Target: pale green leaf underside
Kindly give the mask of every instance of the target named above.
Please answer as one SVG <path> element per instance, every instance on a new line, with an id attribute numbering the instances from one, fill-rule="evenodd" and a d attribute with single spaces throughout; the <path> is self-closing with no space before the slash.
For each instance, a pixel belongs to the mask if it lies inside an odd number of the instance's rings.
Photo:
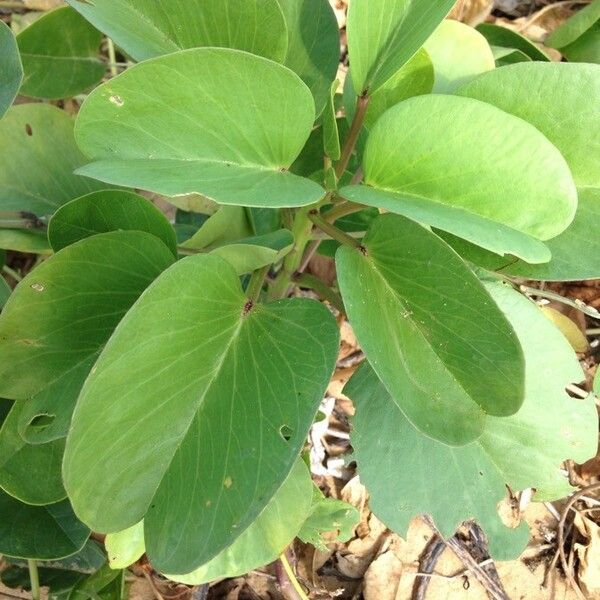
<path id="1" fill-rule="evenodd" d="M 276 0 L 221 0 L 217 2 L 208 2 L 204 0 L 169 0 L 168 6 L 153 0 L 94 0 L 90 2 L 83 0 L 68 0 L 69 4 L 78 11 L 96 27 L 113 39 L 115 43 L 136 60 L 141 61 L 190 48 L 211 46 L 235 48 L 280 61 L 285 58 L 288 44 L 285 20 Z"/>
<path id="2" fill-rule="evenodd" d="M 66 498 L 66 493 L 62 484 L 61 467 L 64 446 L 64 440 L 59 440 L 41 445 L 30 445 L 19 435 L 18 426 L 21 414 L 26 403 L 15 403 L 0 429 L 0 487 L 12 496 L 28 504 L 41 505 L 54 503 Z"/>
<path id="3" fill-rule="evenodd" d="M 558 150 L 533 126 L 488 104 L 457 96 L 429 95 L 409 99 L 387 111 L 371 131 L 366 147 L 363 163 L 366 184 L 385 191 L 437 202 L 461 209 L 541 239 L 548 239 L 562 232 L 573 219 L 577 204 L 577 192 L 568 166 Z"/>
<path id="4" fill-rule="evenodd" d="M 220 203 L 262 207 L 298 206 L 316 202 L 325 192 L 315 183 L 291 174 L 286 170 L 298 155 L 309 135 L 314 118 L 314 103 L 309 90 L 299 78 L 287 68 L 260 57 L 229 49 L 202 48 L 177 53 L 149 61 L 132 68 L 98 88 L 89 96 L 79 114 L 76 127 L 77 141 L 83 151 L 96 161 L 78 172 L 110 183 L 142 188 L 172 196 L 197 192 Z"/>
<path id="5" fill-rule="evenodd" d="M 125 569 L 139 559 L 145 552 L 143 521 L 140 522 L 122 531 L 108 534 L 105 539 L 105 544 L 108 560 L 112 569 Z"/>
<path id="6" fill-rule="evenodd" d="M 460 22 L 452 20 L 444 20 L 425 43 L 424 47 L 431 59 L 435 71 L 434 93 L 451 94 L 459 87 L 480 74 L 495 69 L 495 59 L 487 40 L 476 30 Z"/>
<path id="7" fill-rule="evenodd" d="M 16 106 L 10 109 L 0 123 L 0 197 L 0 210 L 13 211 L 28 211 L 40 215 L 52 214 L 59 206 L 70 200 L 101 188 L 104 184 L 73 174 L 74 170 L 84 164 L 86 160 L 77 147 L 73 135 L 74 120 L 65 112 L 49 105 L 35 103 Z"/>
<path id="8" fill-rule="evenodd" d="M 582 372 L 567 341 L 530 300 L 503 286 L 494 283 L 489 289 L 510 320 L 524 348 L 526 357 L 526 395 L 524 404 L 514 416 L 500 418 L 486 417 L 485 433 L 474 443 L 456 449 L 427 438 L 413 428 L 393 401 L 370 367 L 365 364 L 344 391 L 356 402 L 352 442 L 361 478 L 370 491 L 372 509 L 386 524 L 402 535 L 414 515 L 430 512 L 444 535 L 451 535 L 461 521 L 471 518 L 478 519 L 488 535 L 492 554 L 498 558 L 514 558 L 527 542 L 527 531 L 513 532 L 502 525 L 495 510 L 496 504 L 506 494 L 505 483 L 514 489 L 537 488 L 539 499 L 556 499 L 569 492 L 568 482 L 559 469 L 567 457 L 581 463 L 595 453 L 597 417 L 593 401 L 571 399 L 565 391 L 566 384 L 581 379 Z M 413 465 L 412 469 L 398 469 L 398 463 Z"/>
<path id="9" fill-rule="evenodd" d="M 79 516 L 96 530 L 107 532 L 122 530 L 145 518 L 145 535 L 149 557 L 158 569 L 168 572 L 189 572 L 215 556 L 238 537 L 261 512 L 289 472 L 303 442 L 335 363 L 338 335 L 334 319 L 323 305 L 309 300 L 287 300 L 254 307 L 245 315 L 247 302 L 234 269 L 223 260 L 210 254 L 185 258 L 169 269 L 146 291 L 117 328 L 82 390 L 73 418 L 63 468 L 66 488 Z M 291 431 L 290 439 L 284 439 L 281 428 Z M 98 418 L 106 424 L 99 432 Z M 99 494 L 97 480 L 104 481 Z"/>
<path id="10" fill-rule="evenodd" d="M 600 160 L 600 65 L 564 63 L 544 63 L 536 62 L 515 64 L 484 74 L 460 89 L 459 93 L 491 104 L 530 123 L 546 136 L 563 155 L 570 168 L 577 187 L 600 187 L 600 171 L 598 167 Z M 553 204 L 543 205 L 550 214 L 554 211 Z M 532 145 L 522 148 L 522 153 L 531 153 Z M 510 147 L 505 147 L 507 153 Z M 573 111 L 575 105 L 578 109 Z"/>
<path id="11" fill-rule="evenodd" d="M 552 255 L 551 261 L 544 264 L 532 264 L 507 258 L 501 258 L 456 238 L 446 239 L 463 257 L 484 268 L 504 274 L 542 281 L 576 281 L 600 278 L 600 238 L 597 234 L 600 230 L 600 189 L 586 188 L 579 191 L 578 207 L 574 221 L 563 233 L 546 243 Z"/>
<path id="12" fill-rule="evenodd" d="M 9 26 L 2 21 L 0 24 L 0 119 L 12 103 L 18 92 L 23 76 L 23 70 L 16 41 L 14 36 Z"/>
<path id="13" fill-rule="evenodd" d="M 83 547 L 89 535 L 89 530 L 77 520 L 68 501 L 44 506 L 31 506 L 22 503 L 0 490 L 0 553 L 9 557 L 44 560 L 59 559 L 75 553 Z"/>
<path id="14" fill-rule="evenodd" d="M 412 221 L 398 215 L 384 215 L 375 220 L 362 242 L 366 252 L 342 246 L 336 256 L 339 284 L 350 321 L 367 357 L 401 409 L 415 426 L 427 435 L 453 445 L 464 445 L 479 437 L 483 430 L 485 414 L 510 415 L 519 409 L 523 399 L 524 371 L 522 351 L 511 327 L 476 277 L 450 247 L 434 234 Z"/>
<path id="15" fill-rule="evenodd" d="M 437 0 L 433 2 L 423 2 L 419 0 L 355 0 L 350 6 L 348 13 L 347 35 L 354 87 L 359 94 L 366 90 L 371 93 L 381 86 L 411 58 L 424 43 L 450 10 L 456 0 Z"/>
<path id="16" fill-rule="evenodd" d="M 165 575 L 169 579 L 190 585 L 196 585 L 224 578 L 235 577 L 273 562 L 295 538 L 311 509 L 313 484 L 305 464 L 299 458 L 279 489 L 256 519 L 231 546 L 225 549 L 209 562 L 190 573 L 183 575 Z"/>
<path id="17" fill-rule="evenodd" d="M 23 64 L 24 78 L 21 89 L 22 94 L 33 97 L 55 99 L 70 97 L 82 92 L 99 82 L 105 73 L 106 67 L 98 58 L 99 48 L 103 36 L 74 10 L 68 7 L 62 7 L 47 13 L 16 36 Z"/>
<path id="18" fill-rule="evenodd" d="M 423 198 L 412 197 L 406 194 L 385 191 L 363 185 L 342 188 L 340 194 L 346 199 L 366 205 L 384 209 L 390 212 L 403 215 L 417 221 L 453 234 L 499 255 L 513 255 L 532 263 L 542 263 L 550 261 L 551 253 L 548 247 L 540 240 L 493 220 L 477 215 L 462 208 Z"/>
<path id="19" fill-rule="evenodd" d="M 161 241 L 147 233 L 134 231 L 115 231 L 84 239 L 62 250 L 36 268 L 17 286 L 0 316 L 0 396 L 25 400 L 47 388 L 63 376 L 77 370 L 80 364 L 88 362 L 104 344 L 123 315 L 149 283 L 174 260 L 173 255 Z"/>
<path id="20" fill-rule="evenodd" d="M 122 190 L 101 190 L 76 199 L 62 206 L 52 217 L 48 226 L 48 238 L 55 252 L 73 243 L 90 236 L 116 230 L 131 230 L 144 231 L 157 237 L 176 255 L 177 249 L 175 231 L 164 215 L 148 200 L 134 193 Z"/>

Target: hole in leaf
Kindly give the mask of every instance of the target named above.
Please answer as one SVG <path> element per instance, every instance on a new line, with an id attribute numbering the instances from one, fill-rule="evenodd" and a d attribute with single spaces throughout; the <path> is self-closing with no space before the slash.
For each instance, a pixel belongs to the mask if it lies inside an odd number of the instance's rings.
<path id="1" fill-rule="evenodd" d="M 44 287 L 42 284 L 38 283 L 32 283 L 30 287 L 34 290 L 39 292 L 43 292 L 44 291 Z"/>
<path id="2" fill-rule="evenodd" d="M 41 430 L 45 429 L 53 423 L 55 419 L 55 415 L 47 413 L 43 413 L 34 416 L 29 422 L 28 426 L 35 429 Z"/>
<path id="3" fill-rule="evenodd" d="M 109 99 L 112 103 L 119 107 L 123 106 L 124 105 L 124 101 L 120 96 L 115 94 L 116 95 L 111 95 Z"/>
<path id="4" fill-rule="evenodd" d="M 27 123 L 25 126 L 25 130 L 27 135 L 31 137 L 33 134 L 32 128 L 30 124 Z"/>
<path id="5" fill-rule="evenodd" d="M 288 426 L 287 425 L 283 425 L 279 428 L 279 432 L 282 438 L 286 441 L 290 441 L 291 438 L 293 434 L 293 430 Z"/>

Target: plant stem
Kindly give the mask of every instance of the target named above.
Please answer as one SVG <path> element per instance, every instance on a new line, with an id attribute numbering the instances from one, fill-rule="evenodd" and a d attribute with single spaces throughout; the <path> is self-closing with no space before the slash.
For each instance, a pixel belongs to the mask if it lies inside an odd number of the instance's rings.
<path id="1" fill-rule="evenodd" d="M 356 109 L 347 138 L 343 147 L 340 158 L 335 165 L 335 174 L 338 181 L 344 173 L 346 169 L 359 137 L 364 121 L 369 101 L 369 95 L 362 95 L 357 97 Z"/>
<path id="2" fill-rule="evenodd" d="M 39 575 L 36 560 L 27 560 L 28 565 L 31 589 L 32 600 L 40 600 L 40 592 Z"/>
<path id="3" fill-rule="evenodd" d="M 314 290 L 317 294 L 327 301 L 341 313 L 345 314 L 345 310 L 341 296 L 335 292 L 320 279 L 314 275 L 303 273 L 298 273 L 293 278 L 294 281 L 298 286 Z"/>
<path id="4" fill-rule="evenodd" d="M 107 49 L 109 61 L 109 65 L 111 76 L 114 77 L 118 74 L 116 62 L 116 55 L 115 48 L 113 40 L 109 37 L 107 37 Z"/>
<path id="5" fill-rule="evenodd" d="M 268 273 L 270 266 L 268 265 L 256 270 L 252 273 L 251 277 L 246 289 L 246 295 L 250 302 L 255 303 L 259 299 L 262 289 L 265 278 Z"/>
<path id="6" fill-rule="evenodd" d="M 524 285 L 519 285 L 519 289 L 526 294 L 541 297 L 559 302 L 572 307 L 593 318 L 600 319 L 600 312 L 595 309 L 595 308 L 588 306 L 580 300 L 567 298 L 548 290 L 544 290 Z"/>
<path id="7" fill-rule="evenodd" d="M 360 204 L 348 201 L 344 201 L 329 210 L 322 215 L 325 220 L 331 223 L 333 223 L 338 219 L 343 217 L 360 211 L 368 207 Z"/>
<path id="8" fill-rule="evenodd" d="M 7 265 L 3 265 L 2 269 L 4 273 L 5 273 L 15 280 L 17 283 L 21 281 L 22 281 L 23 277 L 20 275 L 14 270 L 8 266 Z"/>
<path id="9" fill-rule="evenodd" d="M 279 560 L 289 581 L 297 595 L 300 600 L 310 600 L 306 594 L 299 583 L 287 558 L 285 552 L 280 555 Z"/>
<path id="10" fill-rule="evenodd" d="M 320 229 L 329 235 L 333 239 L 343 244 L 356 248 L 361 248 L 361 243 L 325 220 L 317 211 L 311 211 L 309 214 L 309 219 Z"/>

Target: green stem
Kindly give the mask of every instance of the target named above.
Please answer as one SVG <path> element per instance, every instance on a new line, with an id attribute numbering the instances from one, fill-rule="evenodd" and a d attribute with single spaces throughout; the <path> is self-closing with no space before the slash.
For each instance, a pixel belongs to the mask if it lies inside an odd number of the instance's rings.
<path id="1" fill-rule="evenodd" d="M 349 201 L 344 201 L 329 210 L 322 215 L 325 220 L 331 223 L 333 223 L 338 219 L 343 217 L 360 211 L 368 207 L 360 204 Z"/>
<path id="2" fill-rule="evenodd" d="M 352 237 L 325 220 L 317 211 L 311 211 L 309 214 L 309 218 L 316 226 L 327 234 L 333 239 L 341 243 L 358 249 L 361 248 L 361 243 Z"/>
<path id="3" fill-rule="evenodd" d="M 524 285 L 518 285 L 519 288 L 523 293 L 556 301 L 563 304 L 570 306 L 593 318 L 600 319 L 600 312 L 595 309 L 595 308 L 588 306 L 580 300 L 567 298 L 549 290 L 544 290 Z"/>
<path id="4" fill-rule="evenodd" d="M 254 303 L 258 301 L 267 274 L 270 268 L 269 264 L 266 266 L 261 268 L 254 271 L 251 276 L 250 280 L 246 289 L 246 295 L 250 302 Z"/>
<path id="5" fill-rule="evenodd" d="M 280 555 L 279 560 L 283 567 L 285 573 L 294 590 L 298 596 L 300 600 L 310 600 L 306 594 L 299 583 L 287 558 L 285 552 Z"/>
<path id="6" fill-rule="evenodd" d="M 335 163 L 335 173 L 338 181 L 344 173 L 346 169 L 359 137 L 364 121 L 369 101 L 369 95 L 362 95 L 357 97 L 356 109 L 346 141 L 342 150 L 340 159 Z"/>
<path id="7" fill-rule="evenodd" d="M 294 282 L 300 287 L 311 289 L 317 293 L 322 299 L 326 300 L 341 313 L 345 314 L 345 310 L 342 298 L 328 286 L 316 276 L 305 273 L 298 273 L 293 277 Z"/>
<path id="8" fill-rule="evenodd" d="M 8 266 L 7 265 L 3 265 L 2 269 L 4 273 L 5 273 L 15 280 L 17 283 L 21 281 L 22 281 L 23 277 L 20 275 L 14 270 Z"/>
<path id="9" fill-rule="evenodd" d="M 118 73 L 117 69 L 116 60 L 116 55 L 114 43 L 111 38 L 107 37 L 107 49 L 109 61 L 109 65 L 110 71 L 112 77 L 116 77 Z"/>
<path id="10" fill-rule="evenodd" d="M 27 560 L 28 565 L 31 589 L 32 600 L 40 600 L 40 590 L 39 575 L 36 560 Z"/>

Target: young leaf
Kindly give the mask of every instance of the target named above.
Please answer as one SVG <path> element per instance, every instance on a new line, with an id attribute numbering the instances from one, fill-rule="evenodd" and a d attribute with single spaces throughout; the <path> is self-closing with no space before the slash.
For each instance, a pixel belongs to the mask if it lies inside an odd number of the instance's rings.
<path id="1" fill-rule="evenodd" d="M 85 158 L 76 146 L 73 135 L 74 120 L 65 112 L 47 104 L 33 103 L 12 107 L 0 122 L 0 162 L 2 166 L 0 173 L 0 204 L 5 211 L 27 211 L 41 216 L 53 213 L 57 207 L 72 199 L 104 187 L 98 182 L 73 174 L 74 170 L 85 163 Z"/>
<path id="2" fill-rule="evenodd" d="M 232 545 L 226 548 L 213 559 L 192 572 L 184 575 L 165 575 L 169 579 L 191 585 L 198 585 L 219 579 L 238 576 L 274 561 L 294 539 L 300 530 L 311 509 L 312 496 L 314 487 L 305 464 L 299 458 L 284 482 L 254 522 L 236 539 Z"/>
<path id="3" fill-rule="evenodd" d="M 595 0 L 588 6 L 584 7 L 563 23 L 544 41 L 548 47 L 559 49 L 563 55 L 570 61 L 600 63 L 600 0 Z"/>
<path id="4" fill-rule="evenodd" d="M 105 540 L 105 545 L 109 563 L 112 569 L 122 569 L 126 568 L 135 562 L 145 553 L 144 532 L 143 520 L 136 524 L 122 531 L 107 534 Z"/>
<path id="5" fill-rule="evenodd" d="M 42 506 L 31 506 L 22 503 L 0 490 L 0 553 L 14 558 L 46 560 L 62 558 L 75 553 L 83 547 L 89 535 L 89 529 L 77 520 L 68 501 Z"/>
<path id="6" fill-rule="evenodd" d="M 495 59 L 487 40 L 476 30 L 462 23 L 452 20 L 444 20 L 425 43 L 424 47 L 432 61 L 435 74 L 434 93 L 452 94 L 459 87 L 483 72 L 495 69 Z"/>
<path id="7" fill-rule="evenodd" d="M 482 23 L 475 28 L 486 38 L 490 45 L 503 48 L 509 50 L 516 50 L 521 52 L 531 60 L 548 62 L 551 58 L 535 44 L 525 37 L 513 30 L 503 26 L 489 23 Z"/>
<path id="8" fill-rule="evenodd" d="M 0 118 L 4 115 L 16 96 L 20 87 L 23 76 L 23 70 L 17 44 L 14 36 L 9 26 L 0 20 Z"/>
<path id="9" fill-rule="evenodd" d="M 62 206 L 53 216 L 48 225 L 48 238 L 55 252 L 84 238 L 100 233 L 119 230 L 134 230 L 147 232 L 162 240 L 173 253 L 177 255 L 177 244 L 174 229 L 163 214 L 149 201 L 135 193 L 119 190 L 102 190 L 75 199 Z"/>
<path id="10" fill-rule="evenodd" d="M 414 222 L 396 215 L 383 215 L 375 221 L 363 240 L 364 253 L 357 249 L 341 246 L 336 255 L 339 284 L 350 321 L 367 357 L 389 391 L 398 407 L 415 426 L 428 436 L 452 445 L 464 445 L 479 437 L 483 430 L 485 413 L 503 416 L 515 413 L 523 402 L 524 371 L 522 351 L 511 327 L 479 281 L 457 255 L 441 239 Z"/>
<path id="11" fill-rule="evenodd" d="M 218 2 L 207 2 L 203 0 L 169 0 L 168 5 L 142 0 L 67 0 L 69 4 L 100 30 L 113 39 L 116 44 L 137 61 L 141 61 L 186 49 L 205 46 L 237 48 L 278 61 L 285 59 L 287 48 L 287 36 L 286 25 L 277 0 L 222 0 Z"/>
<path id="12" fill-rule="evenodd" d="M 366 92 L 373 93 L 406 63 L 424 43 L 451 9 L 456 0 L 438 0 L 434 2 L 416 2 L 412 0 L 354 0 L 349 7 L 347 27 L 348 43 L 354 88 L 361 95 Z"/>
<path id="13" fill-rule="evenodd" d="M 159 273 L 173 262 L 173 255 L 161 241 L 147 233 L 114 231 L 84 239 L 62 250 L 32 271 L 16 288 L 0 316 L 0 396 L 16 399 L 27 399 L 61 379 L 79 374 L 81 363 L 91 364 L 123 315 L 147 286 Z"/>
<path id="14" fill-rule="evenodd" d="M 600 65 L 535 62 L 511 65 L 482 75 L 459 90 L 460 94 L 489 103 L 530 123 L 545 135 L 560 151 L 566 160 L 578 187 L 600 187 L 600 145 L 597 141 L 600 137 Z M 544 205 L 546 211 L 553 212 L 552 204 Z M 537 203 L 534 196 L 524 196 Z M 573 106 L 580 108 L 573 112 Z M 531 144 L 527 153 L 531 152 Z"/>
<path id="15" fill-rule="evenodd" d="M 370 97 L 364 120 L 364 124 L 367 129 L 371 129 L 381 115 L 393 106 L 411 97 L 431 93 L 433 89 L 434 77 L 433 65 L 428 54 L 424 49 L 421 49 L 383 85 L 376 90 Z M 356 106 L 356 94 L 352 81 L 352 77 L 347 76 L 345 81 L 344 90 L 344 102 L 347 120 L 351 121 L 354 117 Z"/>
<path id="16" fill-rule="evenodd" d="M 79 516 L 96 530 L 106 532 L 122 530 L 145 518 L 145 537 L 149 556 L 156 568 L 166 572 L 188 572 L 213 558 L 239 536 L 267 504 L 289 472 L 303 442 L 335 363 L 339 335 L 333 316 L 321 303 L 295 299 L 251 307 L 231 266 L 219 257 L 200 255 L 181 260 L 163 274 L 134 305 L 111 338 L 82 390 L 73 418 L 63 465 L 65 485 Z M 195 473 L 193 479 L 200 484 L 190 487 L 189 473 Z M 98 495 L 97 480 L 103 480 L 103 493 Z"/>
<path id="17" fill-rule="evenodd" d="M 288 37 L 288 49 L 284 64 L 299 75 L 313 94 L 317 116 L 323 110 L 331 84 L 335 78 L 339 62 L 340 46 L 339 30 L 336 17 L 328 0 L 278 0 L 286 22 Z"/>
<path id="18" fill-rule="evenodd" d="M 137 65 L 98 88 L 89 96 L 79 114 L 76 127 L 77 140 L 83 151 L 97 161 L 77 172 L 109 182 L 143 188 L 170 196 L 197 192 L 222 204 L 269 207 L 308 205 L 320 199 L 325 191 L 313 182 L 287 172 L 287 168 L 298 155 L 309 135 L 314 119 L 314 104 L 309 90 L 298 77 L 287 68 L 260 57 L 229 49 L 202 48 L 169 55 Z M 146 114 L 147 118 L 140 120 L 139 114 Z"/>
<path id="19" fill-rule="evenodd" d="M 27 504 L 40 505 L 55 503 L 66 497 L 61 475 L 61 466 L 64 449 L 64 440 L 58 440 L 41 445 L 30 445 L 19 435 L 18 426 L 21 412 L 25 403 L 14 403 L 10 412 L 0 430 L 0 487 L 12 496 Z"/>
<path id="20" fill-rule="evenodd" d="M 340 144 L 339 133 L 337 125 L 335 102 L 335 95 L 340 82 L 336 79 L 331 86 L 329 96 L 325 108 L 322 121 L 324 149 L 326 155 L 332 160 L 338 160 L 340 157 Z"/>
<path id="21" fill-rule="evenodd" d="M 451 535 L 461 521 L 475 517 L 487 531 L 492 554 L 498 558 L 512 558 L 520 552 L 527 540 L 527 529 L 515 532 L 502 526 L 495 509 L 496 504 L 505 494 L 505 483 L 514 489 L 537 488 L 537 499 L 557 499 L 569 492 L 569 484 L 559 468 L 567 457 L 581 463 L 596 453 L 597 419 L 593 400 L 573 400 L 565 391 L 566 384 L 581 380 L 583 374 L 568 343 L 532 302 L 505 286 L 494 284 L 489 289 L 512 323 L 524 348 L 526 359 L 526 393 L 524 405 L 514 416 L 500 418 L 486 417 L 485 433 L 475 443 L 459 448 L 453 448 L 427 438 L 412 427 L 368 365 L 362 367 L 344 390 L 356 404 L 352 436 L 352 443 L 362 479 L 370 492 L 372 509 L 387 525 L 401 534 L 405 532 L 412 516 L 429 512 L 444 535 Z M 399 457 L 411 465 L 411 469 L 398 469 Z"/>
<path id="22" fill-rule="evenodd" d="M 600 278 L 600 265 L 598 259 L 600 255 L 600 238 L 597 234 L 600 230 L 600 189 L 590 188 L 581 188 L 579 192 L 578 206 L 574 221 L 563 233 L 546 243 L 553 257 L 547 263 L 534 265 L 508 257 L 501 258 L 463 240 L 442 234 L 444 238 L 462 256 L 472 262 L 489 270 L 528 279 L 544 281 L 574 281 Z"/>
<path id="23" fill-rule="evenodd" d="M 68 7 L 62 7 L 47 13 L 16 36 L 23 65 L 24 77 L 20 93 L 35 98 L 59 99 L 74 96 L 97 84 L 103 78 L 106 68 L 98 57 L 102 35 L 74 10 Z"/>

